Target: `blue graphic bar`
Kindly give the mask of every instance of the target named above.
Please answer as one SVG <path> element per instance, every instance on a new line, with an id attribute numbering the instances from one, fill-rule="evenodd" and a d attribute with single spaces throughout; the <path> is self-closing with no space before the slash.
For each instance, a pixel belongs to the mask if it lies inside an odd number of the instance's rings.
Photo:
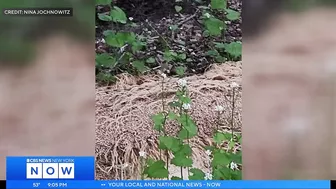
<path id="1" fill-rule="evenodd" d="M 126 181 L 81 181 L 59 180 L 30 180 L 22 181 L 9 180 L 7 183 L 7 189 L 29 189 L 33 188 L 40 189 L 56 188 L 79 189 L 104 189 L 108 188 L 129 189 L 133 188 L 152 189 L 183 189 L 187 188 L 194 189 L 198 188 L 203 189 L 330 189 L 330 180 L 314 180 L 316 181 L 309 180 L 301 181 L 297 180 L 287 181 L 175 181 L 162 181 L 164 180 L 154 181 L 150 180 L 144 181 L 135 180 L 135 181 L 130 180 Z"/>
<path id="2" fill-rule="evenodd" d="M 94 180 L 95 166 L 94 160 L 95 161 L 94 157 L 78 156 L 55 156 L 57 157 L 49 156 L 29 156 L 25 157 L 6 157 L 6 177 L 7 181 L 14 180 L 53 180 L 53 179 L 58 180 Z"/>

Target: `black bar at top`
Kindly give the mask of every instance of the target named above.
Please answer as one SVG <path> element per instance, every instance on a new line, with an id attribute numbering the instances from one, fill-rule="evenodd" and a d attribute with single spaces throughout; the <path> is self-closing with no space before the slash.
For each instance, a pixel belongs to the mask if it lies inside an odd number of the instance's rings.
<path id="1" fill-rule="evenodd" d="M 0 188 L 6 188 L 6 181 L 4 180 L 0 180 Z"/>
<path id="2" fill-rule="evenodd" d="M 336 189 L 336 180 L 331 180 L 330 183 L 330 188 L 332 189 Z"/>

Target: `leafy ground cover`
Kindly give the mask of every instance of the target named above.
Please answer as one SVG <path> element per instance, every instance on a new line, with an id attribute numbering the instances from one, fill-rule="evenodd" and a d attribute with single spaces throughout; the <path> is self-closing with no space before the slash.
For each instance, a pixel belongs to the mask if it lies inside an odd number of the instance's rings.
<path id="1" fill-rule="evenodd" d="M 234 180 L 241 179 L 242 174 L 241 149 L 241 130 L 235 131 L 234 124 L 241 116 L 237 115 L 236 101 L 241 92 L 240 84 L 233 82 L 228 86 L 223 82 L 208 81 L 209 85 L 204 84 L 199 86 L 206 91 L 197 91 L 204 97 L 212 98 L 217 97 L 218 103 L 212 107 L 209 113 L 215 112 L 215 121 L 203 124 L 194 120 L 195 114 L 193 108 L 197 106 L 195 95 L 195 86 L 188 86 L 199 82 L 199 80 L 189 83 L 191 75 L 202 75 L 214 64 L 226 64 L 241 60 L 242 45 L 241 40 L 241 0 L 228 1 L 224 0 L 198 1 L 181 0 L 165 1 L 128 0 L 124 1 L 96 0 L 97 19 L 96 34 L 96 78 L 98 85 L 104 85 L 117 84 L 109 88 L 98 87 L 97 108 L 98 120 L 111 120 L 106 122 L 98 121 L 97 131 L 97 166 L 101 176 L 110 179 L 156 179 L 179 180 Z M 129 81 L 146 76 L 153 77 L 159 74 L 160 79 L 154 87 L 147 86 L 146 81 L 139 83 L 139 91 L 135 91 L 137 87 L 133 86 L 133 94 L 127 96 L 128 89 L 117 89 L 121 85 L 126 86 L 119 76 L 125 74 L 132 75 L 125 79 Z M 162 104 L 153 112 L 146 112 L 144 117 L 133 119 L 139 115 L 131 111 L 135 104 L 153 98 L 154 103 Z M 127 105 L 128 101 L 123 102 L 122 108 L 117 110 L 118 98 L 124 100 L 131 96 L 131 104 Z M 140 121 L 139 129 L 129 128 L 133 121 Z M 225 75 L 223 71 L 213 80 L 225 80 Z M 212 94 L 203 95 L 208 91 L 221 91 L 219 97 Z M 197 164 L 198 159 L 202 159 L 208 165 L 204 167 Z M 111 158 L 109 169 L 102 161 Z M 154 140 L 153 144 L 144 138 L 149 134 Z M 195 142 L 201 138 L 212 141 L 203 143 Z M 121 128 L 126 129 L 121 136 L 116 134 Z M 144 92 L 153 90 L 150 94 L 155 95 L 149 97 Z M 104 98 L 109 98 L 108 103 L 101 104 Z M 151 123 L 149 128 L 146 120 L 149 116 Z M 205 158 L 201 158 L 199 152 L 207 154 Z M 146 104 L 139 107 L 149 108 L 151 104 Z M 169 79 L 177 79 L 174 85 Z M 201 105 L 206 106 L 211 106 L 203 101 Z M 168 85 L 177 87 L 168 90 Z M 106 113 L 111 114 L 116 116 L 107 117 Z M 113 94 L 109 94 L 109 90 L 115 90 Z M 133 135 L 143 130 L 143 134 Z M 223 131 L 222 125 L 229 129 Z M 152 77 L 147 83 L 154 82 Z M 128 117 L 123 113 L 119 115 L 123 111 L 127 112 Z M 109 134 L 108 141 L 103 139 Z M 114 124 L 113 117 L 118 117 Z M 146 147 L 140 147 L 146 142 Z M 117 164 L 120 170 L 116 169 Z M 139 138 L 135 136 L 144 136 Z"/>
<path id="2" fill-rule="evenodd" d="M 212 63 L 223 63 L 229 60 L 240 60 L 242 47 L 241 40 L 241 0 L 233 0 L 226 2 L 226 0 L 198 1 L 157 1 L 153 3 L 143 0 L 126 1 L 96 0 L 97 5 L 96 8 L 97 13 L 96 36 L 96 67 L 97 81 L 102 84 L 109 84 L 116 80 L 115 75 L 121 73 L 130 73 L 133 75 L 157 72 L 159 70 L 164 72 L 169 75 L 179 75 L 184 72 L 189 75 L 203 73 Z"/>

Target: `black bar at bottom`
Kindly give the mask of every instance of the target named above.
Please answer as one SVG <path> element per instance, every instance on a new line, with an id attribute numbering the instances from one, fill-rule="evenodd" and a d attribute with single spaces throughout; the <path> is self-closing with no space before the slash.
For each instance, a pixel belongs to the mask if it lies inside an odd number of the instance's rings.
<path id="1" fill-rule="evenodd" d="M 6 188 L 6 181 L 4 180 L 0 180 L 0 188 Z"/>
<path id="2" fill-rule="evenodd" d="M 336 189 L 336 180 L 331 180 L 330 183 L 330 188 L 332 189 Z"/>

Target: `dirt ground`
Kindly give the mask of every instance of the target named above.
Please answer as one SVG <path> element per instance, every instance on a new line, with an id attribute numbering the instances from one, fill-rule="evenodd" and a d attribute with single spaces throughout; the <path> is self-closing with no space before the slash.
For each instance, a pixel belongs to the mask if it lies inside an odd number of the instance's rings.
<path id="1" fill-rule="evenodd" d="M 218 36 L 205 37 L 203 25 L 201 23 L 202 17 L 204 10 L 200 6 L 207 7 L 211 1 L 207 0 L 200 3 L 194 1 L 179 2 L 160 0 L 153 2 L 145 0 L 128 0 L 126 1 L 117 1 L 116 6 L 120 7 L 126 12 L 127 16 L 133 18 L 131 22 L 133 24 L 118 25 L 96 19 L 96 51 L 98 54 L 103 53 L 110 53 L 117 57 L 122 56 L 117 47 L 113 48 L 104 41 L 107 41 L 104 33 L 109 30 L 133 32 L 140 36 L 146 44 L 144 48 L 133 55 L 140 59 L 154 58 L 157 60 L 152 63 L 146 63 L 146 66 L 154 73 L 158 68 L 163 67 L 164 59 L 164 53 L 168 44 L 169 49 L 179 54 L 185 54 L 187 58 L 182 61 L 171 61 L 167 67 L 166 75 L 176 75 L 175 67 L 182 66 L 186 67 L 186 74 L 191 75 L 204 73 L 207 67 L 213 63 L 221 61 L 208 54 L 215 49 L 213 42 L 225 43 L 238 42 L 242 42 L 241 17 L 233 21 L 224 18 L 224 14 L 216 11 L 210 11 L 215 17 L 225 21 L 226 28 L 222 35 Z M 109 68 L 99 67 L 96 72 L 104 73 L 106 71 L 115 74 L 126 73 L 135 74 L 128 65 L 128 62 L 116 66 L 109 71 Z M 242 9 L 242 0 L 227 0 L 227 7 L 240 13 Z M 225 57 L 229 60 L 241 60 L 241 57 L 232 57 L 224 51 L 218 49 L 220 56 Z M 95 11 L 99 14 L 109 12 L 109 6 L 97 6 Z M 181 12 L 177 13 L 174 7 L 176 5 L 180 5 L 184 8 Z M 172 30 L 172 26 L 178 27 Z"/>

